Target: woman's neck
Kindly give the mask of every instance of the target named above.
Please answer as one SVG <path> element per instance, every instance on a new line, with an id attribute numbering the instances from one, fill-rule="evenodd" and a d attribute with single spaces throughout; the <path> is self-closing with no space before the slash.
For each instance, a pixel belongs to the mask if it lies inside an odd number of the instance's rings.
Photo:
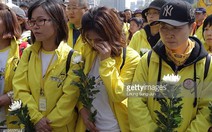
<path id="1" fill-rule="evenodd" d="M 4 49 L 10 45 L 11 41 L 10 39 L 0 39 L 0 50 Z"/>
<path id="2" fill-rule="evenodd" d="M 212 53 L 212 45 L 211 47 L 210 45 L 208 50 Z"/>
<path id="3" fill-rule="evenodd" d="M 58 46 L 56 46 L 58 45 L 53 42 L 42 42 L 42 47 L 41 45 L 42 49 L 44 49 L 46 51 L 52 51 L 56 49 L 57 49 Z"/>
<path id="4" fill-rule="evenodd" d="M 74 24 L 74 28 L 77 29 L 79 29 L 81 26 L 81 24 Z"/>

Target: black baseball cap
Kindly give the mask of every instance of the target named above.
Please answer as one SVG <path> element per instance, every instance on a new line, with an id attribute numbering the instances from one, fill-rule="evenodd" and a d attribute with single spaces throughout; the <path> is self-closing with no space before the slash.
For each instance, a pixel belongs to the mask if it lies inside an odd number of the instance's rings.
<path id="1" fill-rule="evenodd" d="M 206 9 L 201 7 L 198 8 L 197 9 L 196 7 L 195 12 L 200 13 L 206 13 Z"/>
<path id="2" fill-rule="evenodd" d="M 142 11 L 142 17 L 147 20 L 146 16 L 145 15 L 146 11 L 147 13 L 149 9 L 155 9 L 160 11 L 162 7 L 166 2 L 167 4 L 167 1 L 165 0 L 155 0 L 151 2 L 149 6 Z"/>
<path id="3" fill-rule="evenodd" d="M 134 11 L 134 15 L 137 14 L 142 14 L 142 10 L 140 9 L 138 9 Z"/>
<path id="4" fill-rule="evenodd" d="M 159 20 L 151 23 L 150 25 L 154 25 L 160 22 L 161 22 L 167 23 L 174 26 L 181 26 L 189 23 L 193 23 L 195 20 L 194 10 L 191 4 L 185 1 L 179 0 L 174 0 L 170 2 L 169 2 L 162 7 L 160 13 Z"/>

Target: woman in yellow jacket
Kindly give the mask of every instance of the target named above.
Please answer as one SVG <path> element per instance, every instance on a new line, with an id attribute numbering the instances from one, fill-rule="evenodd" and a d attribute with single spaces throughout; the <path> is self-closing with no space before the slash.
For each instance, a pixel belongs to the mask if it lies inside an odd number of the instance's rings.
<path id="1" fill-rule="evenodd" d="M 32 32 L 32 36 L 31 36 L 33 44 L 29 48 L 25 49 L 13 80 L 14 93 L 15 99 L 20 99 L 24 104 L 28 106 L 31 119 L 35 126 L 36 132 L 52 132 L 73 132 L 75 127 L 76 113 L 74 109 L 78 99 L 79 91 L 77 88 L 71 88 L 70 85 L 71 71 L 66 72 L 66 66 L 67 56 L 71 48 L 65 43 L 62 41 L 66 41 L 68 37 L 68 31 L 63 10 L 61 5 L 57 1 L 51 0 L 40 0 L 36 2 L 29 8 L 28 13 L 29 19 L 28 23 L 30 27 Z"/>
<path id="2" fill-rule="evenodd" d="M 203 34 L 202 34 L 205 42 L 205 46 L 204 44 L 206 51 L 207 49 L 208 53 L 212 54 L 212 15 L 209 15 L 205 20 L 203 23 L 202 30 Z"/>
<path id="3" fill-rule="evenodd" d="M 127 106 L 123 102 L 126 98 L 124 92 L 124 88 L 125 84 L 130 84 L 136 67 L 140 59 L 139 55 L 131 48 L 126 48 L 126 41 L 125 36 L 122 29 L 122 23 L 117 14 L 111 8 L 103 7 L 90 9 L 82 18 L 82 36 L 83 40 L 87 43 L 83 48 L 82 55 L 84 59 L 84 73 L 91 77 L 95 77 L 96 81 L 95 89 L 101 90 L 94 96 L 95 98 L 92 104 L 97 111 L 97 115 L 95 117 L 95 122 L 93 123 L 88 120 L 88 114 L 86 109 L 82 105 L 78 105 L 79 113 L 80 113 L 77 125 L 76 132 L 84 132 L 86 128 L 91 131 L 95 131 L 128 132 L 129 128 L 127 112 Z"/>
<path id="4" fill-rule="evenodd" d="M 149 7 L 143 10 L 142 13 L 143 18 L 147 20 L 148 24 L 142 29 L 141 30 L 136 32 L 133 36 L 129 44 L 129 46 L 135 50 L 140 54 L 142 48 L 143 49 L 149 49 L 153 48 L 160 38 L 159 29 L 159 25 L 151 25 L 151 23 L 158 20 L 161 8 L 166 2 L 165 0 L 155 0 L 150 3 Z"/>
<path id="5" fill-rule="evenodd" d="M 12 79 L 14 75 L 18 63 L 19 57 L 19 49 L 18 44 L 17 44 L 15 39 L 19 38 L 21 34 L 20 27 L 18 24 L 18 21 L 14 12 L 11 11 L 8 6 L 2 3 L 0 3 L 0 14 L 1 12 L 0 21 L 0 28 L 1 26 L 0 33 L 0 122 L 7 121 L 7 128 L 15 128 L 10 123 L 13 119 L 12 120 L 11 116 L 6 116 L 8 111 L 8 106 L 11 102 L 12 96 Z"/>
<path id="6" fill-rule="evenodd" d="M 182 104 L 182 108 L 180 114 L 183 119 L 179 126 L 173 130 L 180 132 L 207 132 L 210 126 L 209 119 L 210 112 L 208 108 L 210 100 L 212 102 L 211 93 L 212 92 L 211 85 L 212 75 L 210 74 L 212 71 L 211 56 L 204 50 L 203 46 L 199 40 L 195 38 L 188 38 L 192 30 L 194 20 L 194 16 L 191 5 L 184 1 L 179 1 L 172 1 L 166 4 L 162 7 L 159 21 L 160 27 L 159 31 L 161 36 L 161 39 L 153 49 L 153 50 L 144 55 L 138 65 L 135 74 L 132 85 L 136 85 L 145 86 L 143 85 L 156 86 L 161 85 L 161 81 L 164 75 L 171 74 L 178 75 L 181 77 L 178 84 L 181 84 L 179 97 L 182 96 L 182 101 L 178 104 Z M 129 97 L 128 101 L 128 106 L 130 129 L 133 132 L 154 132 L 158 127 L 157 121 L 158 117 L 155 111 L 157 110 L 161 112 L 160 109 L 161 106 L 154 94 L 158 92 L 147 88 L 148 89 L 142 90 L 143 94 L 139 94 L 143 97 Z M 165 13 L 170 6 L 172 10 L 169 15 Z M 180 18 L 177 14 L 178 13 L 182 15 Z"/>

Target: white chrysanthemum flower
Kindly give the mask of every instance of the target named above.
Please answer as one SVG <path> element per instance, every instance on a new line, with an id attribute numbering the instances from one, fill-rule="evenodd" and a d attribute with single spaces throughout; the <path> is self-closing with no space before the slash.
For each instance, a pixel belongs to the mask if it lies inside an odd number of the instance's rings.
<path id="1" fill-rule="evenodd" d="M 179 83 L 179 81 L 181 77 L 177 75 L 171 74 L 172 75 L 168 75 L 170 74 L 166 75 L 163 77 L 163 81 L 167 83 L 174 84 L 176 84 L 178 81 Z"/>
<path id="2" fill-rule="evenodd" d="M 17 101 L 12 102 L 12 104 L 10 105 L 8 110 L 10 111 L 14 111 L 20 109 L 21 108 L 21 104 L 22 104 L 21 100 Z"/>
<path id="3" fill-rule="evenodd" d="M 209 106 L 211 106 L 212 108 L 212 102 L 209 102 Z"/>
<path id="4" fill-rule="evenodd" d="M 151 50 L 147 48 L 141 48 L 140 50 L 142 54 L 144 54 L 149 51 Z"/>
<path id="5" fill-rule="evenodd" d="M 79 55 L 73 58 L 73 62 L 71 63 L 76 64 L 77 64 L 81 62 L 82 62 L 82 57 L 83 56 Z"/>

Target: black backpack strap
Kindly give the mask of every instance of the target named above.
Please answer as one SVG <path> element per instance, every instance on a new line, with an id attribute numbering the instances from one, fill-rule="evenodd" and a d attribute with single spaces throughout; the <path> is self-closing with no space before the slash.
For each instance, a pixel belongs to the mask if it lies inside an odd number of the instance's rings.
<path id="1" fill-rule="evenodd" d="M 152 50 L 151 49 L 148 53 L 147 60 L 148 67 L 149 67 L 151 55 L 152 54 Z"/>
<path id="2" fill-rule="evenodd" d="M 159 65 L 158 74 L 157 81 L 157 85 L 160 86 L 161 85 L 160 81 L 161 83 L 161 78 L 162 64 L 162 59 L 159 55 Z M 155 99 L 157 99 L 158 101 L 159 97 L 159 92 L 156 91 L 155 95 Z"/>
<path id="3" fill-rule="evenodd" d="M 30 51 L 28 58 L 28 62 L 29 62 L 31 57 L 32 51 Z"/>
<path id="4" fill-rule="evenodd" d="M 71 58 L 73 54 L 74 50 L 72 48 L 68 54 L 66 64 L 66 76 L 68 72 L 70 67 Z"/>
<path id="5" fill-rule="evenodd" d="M 160 85 L 161 77 L 162 63 L 162 59 L 163 58 L 159 57 L 159 63 L 158 76 L 158 80 L 157 78 L 158 85 Z"/>
<path id="6" fill-rule="evenodd" d="M 205 66 L 204 70 L 205 68 L 204 73 L 204 80 L 207 76 L 208 72 L 210 66 L 211 56 L 208 54 L 206 58 L 205 65 Z"/>
<path id="7" fill-rule="evenodd" d="M 126 57 L 126 47 L 124 47 L 123 50 L 123 59 L 122 64 L 120 68 L 120 71 L 122 69 L 125 63 Z"/>
<path id="8" fill-rule="evenodd" d="M 197 82 L 196 79 L 197 81 L 196 68 L 197 70 L 196 65 L 196 61 L 194 64 L 194 98 L 193 107 L 195 108 L 197 105 Z"/>
<path id="9" fill-rule="evenodd" d="M 70 66 L 71 59 L 74 52 L 74 51 L 75 50 L 71 49 L 68 54 L 66 62 L 66 76 L 67 78 L 67 74 L 69 70 Z M 78 112 L 78 107 L 77 109 L 76 105 L 74 109 L 77 114 Z"/>

